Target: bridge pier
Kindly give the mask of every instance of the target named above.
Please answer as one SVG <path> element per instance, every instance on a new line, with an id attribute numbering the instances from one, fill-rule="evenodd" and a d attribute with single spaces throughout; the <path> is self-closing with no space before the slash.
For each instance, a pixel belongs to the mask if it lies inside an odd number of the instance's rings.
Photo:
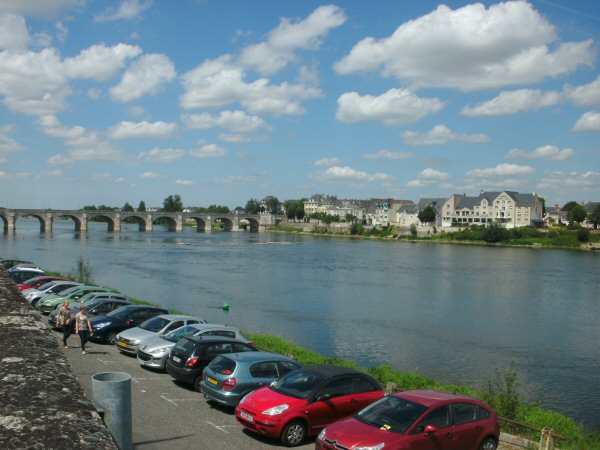
<path id="1" fill-rule="evenodd" d="M 54 216 L 50 213 L 45 213 L 41 222 L 40 226 L 41 230 L 40 231 L 44 233 L 51 233 L 53 228 L 53 222 Z"/>
<path id="2" fill-rule="evenodd" d="M 9 213 L 5 215 L 4 232 L 9 235 L 15 234 L 15 228 L 16 230 L 15 224 L 16 220 L 15 215 L 14 213 Z"/>

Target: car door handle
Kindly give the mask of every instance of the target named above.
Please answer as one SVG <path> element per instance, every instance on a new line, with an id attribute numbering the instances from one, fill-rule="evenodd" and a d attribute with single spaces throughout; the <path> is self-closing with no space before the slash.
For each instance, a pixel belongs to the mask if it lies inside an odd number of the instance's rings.
<path id="1" fill-rule="evenodd" d="M 357 403 L 358 401 L 354 398 L 353 398 L 349 401 L 352 403 Z"/>
<path id="2" fill-rule="evenodd" d="M 451 432 L 447 432 L 447 437 L 451 439 L 452 437 L 453 439 L 453 433 Z"/>

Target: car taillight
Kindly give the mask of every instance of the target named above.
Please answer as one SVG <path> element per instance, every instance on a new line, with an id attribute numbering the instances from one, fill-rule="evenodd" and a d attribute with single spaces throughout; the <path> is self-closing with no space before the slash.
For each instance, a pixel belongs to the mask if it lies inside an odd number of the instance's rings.
<path id="1" fill-rule="evenodd" d="M 228 375 L 232 373 L 232 371 L 228 369 L 225 369 L 223 370 L 219 373 L 226 375 Z"/>
<path id="2" fill-rule="evenodd" d="M 185 365 L 187 366 L 185 367 L 190 367 L 190 368 L 194 367 L 198 360 L 198 357 L 192 357 L 188 359 Z"/>
<path id="3" fill-rule="evenodd" d="M 228 391 L 232 390 L 236 385 L 237 381 L 235 377 L 231 378 L 229 378 L 224 380 L 222 384 L 222 389 Z"/>

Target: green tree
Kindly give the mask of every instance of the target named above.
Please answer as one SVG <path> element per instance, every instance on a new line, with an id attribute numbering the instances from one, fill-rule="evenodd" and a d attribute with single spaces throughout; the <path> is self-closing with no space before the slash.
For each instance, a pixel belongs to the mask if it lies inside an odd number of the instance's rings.
<path id="1" fill-rule="evenodd" d="M 594 229 L 597 229 L 600 224 L 600 204 L 599 204 L 588 214 L 588 219 L 591 223 L 593 225 Z"/>
<path id="2" fill-rule="evenodd" d="M 483 231 L 482 237 L 485 242 L 492 243 L 500 242 L 508 239 L 510 235 L 507 229 L 505 229 L 500 223 L 494 222 Z"/>
<path id="3" fill-rule="evenodd" d="M 248 214 L 257 214 L 264 211 L 264 209 L 259 202 L 255 199 L 249 199 L 246 204 L 245 209 Z"/>
<path id="4" fill-rule="evenodd" d="M 280 208 L 280 203 L 277 197 L 272 196 L 268 196 L 263 200 L 265 200 L 266 208 L 266 212 L 273 214 L 278 214 Z"/>
<path id="5" fill-rule="evenodd" d="M 413 222 L 410 226 L 410 232 L 413 237 L 417 237 L 418 229 L 417 230 L 417 225 L 414 223 Z"/>
<path id="6" fill-rule="evenodd" d="M 126 202 L 122 208 L 121 207 L 122 211 L 130 212 L 133 212 L 134 210 L 133 206 Z"/>
<path id="7" fill-rule="evenodd" d="M 560 209 L 563 211 L 569 211 L 575 206 L 579 204 L 575 201 L 569 201 Z"/>
<path id="8" fill-rule="evenodd" d="M 91 264 L 82 257 L 80 256 L 77 260 L 75 265 L 72 269 L 70 276 L 74 281 L 88 285 L 92 285 L 94 282 L 92 275 L 93 270 Z"/>
<path id="9" fill-rule="evenodd" d="M 570 210 L 568 210 L 567 214 L 567 218 L 571 226 L 575 223 L 581 223 L 585 220 L 587 216 L 587 212 L 583 206 L 579 204 L 575 204 L 577 205 L 572 206 Z"/>
<path id="10" fill-rule="evenodd" d="M 98 208 L 94 205 L 87 205 L 83 207 L 82 210 L 87 211 L 96 211 L 97 209 Z"/>
<path id="11" fill-rule="evenodd" d="M 284 205 L 286 211 L 286 215 L 288 219 L 292 219 L 295 221 L 303 219 L 305 215 L 304 206 L 304 198 L 299 200 L 285 200 Z"/>
<path id="12" fill-rule="evenodd" d="M 169 195 L 163 202 L 163 212 L 179 212 L 183 211 L 183 206 L 181 198 L 178 194 L 173 195 Z"/>
<path id="13" fill-rule="evenodd" d="M 419 221 L 423 223 L 430 223 L 435 221 L 436 219 L 436 212 L 435 208 L 431 205 L 427 205 L 423 210 L 419 211 L 418 216 Z"/>
<path id="14" fill-rule="evenodd" d="M 577 231 L 577 237 L 578 241 L 583 242 L 589 242 L 590 238 L 590 233 L 588 229 L 586 228 L 579 228 Z"/>
<path id="15" fill-rule="evenodd" d="M 144 201 L 140 201 L 139 205 L 137 210 L 140 212 L 145 212 L 146 210 L 146 206 Z"/>

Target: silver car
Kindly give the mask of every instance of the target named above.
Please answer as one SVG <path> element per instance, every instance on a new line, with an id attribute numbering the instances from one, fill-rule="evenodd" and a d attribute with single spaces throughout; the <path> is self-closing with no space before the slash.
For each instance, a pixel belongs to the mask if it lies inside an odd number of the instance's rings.
<path id="1" fill-rule="evenodd" d="M 147 320 L 138 326 L 120 332 L 115 339 L 115 343 L 118 349 L 126 354 L 136 355 L 140 342 L 145 339 L 157 335 L 163 335 L 183 326 L 200 323 L 206 323 L 206 321 L 197 317 L 186 315 L 170 314 L 166 314 L 153 317 Z"/>
<path id="2" fill-rule="evenodd" d="M 82 284 L 73 281 L 67 280 L 55 280 L 47 283 L 41 286 L 36 289 L 33 288 L 22 291 L 22 293 L 25 297 L 25 298 L 32 306 L 36 307 L 39 300 L 43 298 L 47 295 L 54 295 L 62 292 L 65 290 L 75 286 L 81 285 Z"/>
<path id="3" fill-rule="evenodd" d="M 156 335 L 144 340 L 139 346 L 137 354 L 137 358 L 140 365 L 165 371 L 165 367 L 170 351 L 181 338 L 191 336 L 223 336 L 233 338 L 243 342 L 250 343 L 241 333 L 239 329 L 231 326 L 204 323 L 200 324 L 190 325 L 182 327 L 162 336 Z"/>
<path id="4" fill-rule="evenodd" d="M 242 397 L 255 389 L 268 385 L 282 376 L 301 367 L 300 363 L 288 357 L 274 353 L 259 351 L 255 352 L 248 352 L 224 354 L 218 356 L 204 369 L 200 385 L 201 391 L 207 399 L 214 401 L 226 406 L 233 407 L 237 406 Z"/>

